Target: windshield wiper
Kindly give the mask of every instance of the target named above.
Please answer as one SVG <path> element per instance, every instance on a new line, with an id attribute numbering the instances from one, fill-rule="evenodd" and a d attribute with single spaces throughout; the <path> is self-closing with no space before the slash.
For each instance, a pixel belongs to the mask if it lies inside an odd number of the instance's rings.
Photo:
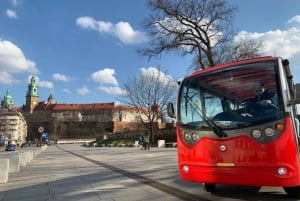
<path id="1" fill-rule="evenodd" d="M 205 122 L 213 131 L 218 137 L 227 137 L 227 135 L 223 130 L 223 129 L 216 124 L 213 120 L 208 119 L 206 115 L 203 112 L 199 106 L 194 104 L 191 100 L 191 97 L 188 96 L 188 89 L 184 97 L 185 99 L 185 106 L 186 116 L 187 114 L 187 106 L 188 104 L 193 108 L 195 109 L 197 113 Z"/>

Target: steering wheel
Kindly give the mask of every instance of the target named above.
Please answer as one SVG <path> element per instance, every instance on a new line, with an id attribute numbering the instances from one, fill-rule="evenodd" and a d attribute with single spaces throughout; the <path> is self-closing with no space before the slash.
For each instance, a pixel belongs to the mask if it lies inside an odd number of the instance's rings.
<path id="1" fill-rule="evenodd" d="M 253 104 L 253 105 L 246 108 L 247 113 L 251 114 L 253 116 L 267 116 L 265 115 L 270 116 L 268 115 L 272 116 L 272 114 L 276 114 L 278 110 L 278 108 L 277 106 L 273 104 L 268 104 L 270 105 L 263 106 L 258 103 L 257 103 Z"/>

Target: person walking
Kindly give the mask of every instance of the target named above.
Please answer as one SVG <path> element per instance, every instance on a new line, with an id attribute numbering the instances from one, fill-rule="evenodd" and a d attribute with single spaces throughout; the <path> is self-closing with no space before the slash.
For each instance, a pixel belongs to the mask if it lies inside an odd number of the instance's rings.
<path id="1" fill-rule="evenodd" d="M 138 140 L 138 144 L 140 149 L 143 149 L 144 147 L 144 137 L 142 136 L 140 136 Z"/>
<path id="2" fill-rule="evenodd" d="M 144 147 L 145 151 L 147 148 L 149 151 L 150 147 L 150 137 L 148 133 L 146 133 L 144 137 Z"/>

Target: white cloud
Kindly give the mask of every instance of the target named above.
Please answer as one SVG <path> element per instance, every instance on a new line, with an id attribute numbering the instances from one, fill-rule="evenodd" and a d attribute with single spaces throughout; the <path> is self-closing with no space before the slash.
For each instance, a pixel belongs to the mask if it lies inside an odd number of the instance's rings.
<path id="1" fill-rule="evenodd" d="M 12 0 L 8 1 L 14 6 L 18 6 L 16 5 L 22 4 L 23 0 Z"/>
<path id="2" fill-rule="evenodd" d="M 138 31 L 134 30 L 128 22 L 119 22 L 115 25 L 110 22 L 98 21 L 90 17 L 86 16 L 84 17 L 80 17 L 76 19 L 76 24 L 81 27 L 86 29 L 95 30 L 99 32 L 99 33 L 103 33 L 117 37 L 122 43 L 127 44 L 135 44 L 142 43 L 147 41 L 147 37 L 145 33 Z"/>
<path id="3" fill-rule="evenodd" d="M 6 40 L 1 40 L 0 38 L 0 73 L 1 75 L 6 74 L 5 78 L 11 77 L 12 79 L 12 74 L 17 73 L 22 73 L 27 72 L 31 73 L 36 74 L 39 72 L 36 66 L 35 62 L 34 62 L 30 60 L 26 59 L 21 49 L 15 45 L 11 42 Z M 10 79 L 4 79 L 0 78 L 2 79 L 2 83 L 10 83 L 12 82 L 8 80 Z"/>
<path id="4" fill-rule="evenodd" d="M 279 29 L 262 33 L 254 33 L 243 31 L 239 33 L 240 38 L 241 37 L 246 37 L 254 40 L 258 40 L 263 42 L 263 50 L 264 54 L 269 55 L 274 55 L 281 56 L 285 58 L 291 58 L 295 56 L 299 56 L 300 50 L 300 30 L 294 27 L 286 30 L 281 30 Z"/>
<path id="5" fill-rule="evenodd" d="M 91 79 L 96 82 L 102 84 L 111 84 L 115 86 L 118 86 L 118 83 L 115 77 L 114 78 L 115 70 L 110 68 L 105 68 L 105 69 L 94 72 L 91 76 Z"/>
<path id="6" fill-rule="evenodd" d="M 97 89 L 103 92 L 110 94 L 120 95 L 126 93 L 126 91 L 119 87 L 118 88 L 118 83 L 115 77 L 114 78 L 115 70 L 110 68 L 105 68 L 105 69 L 94 72 L 91 76 L 91 79 L 96 82 L 100 84 L 101 86 L 97 87 Z M 104 85 L 114 85 L 112 86 L 103 86 Z"/>
<path id="7" fill-rule="evenodd" d="M 37 82 L 39 87 L 52 89 L 53 87 L 54 89 L 54 86 L 52 82 L 48 81 L 40 80 L 41 79 L 37 76 L 35 76 Z M 33 75 L 29 75 L 27 78 L 27 83 L 30 83 L 31 81 L 31 79 Z"/>
<path id="8" fill-rule="evenodd" d="M 140 69 L 143 76 L 144 75 L 154 75 L 154 76 L 159 78 L 162 83 L 170 83 L 170 81 L 175 83 L 175 82 L 171 75 L 167 75 L 165 74 L 157 68 L 155 67 L 150 67 L 146 68 L 142 68 Z"/>
<path id="9" fill-rule="evenodd" d="M 126 91 L 122 89 L 119 87 L 105 87 L 102 86 L 98 87 L 99 90 L 105 92 L 109 94 L 114 94 L 119 95 L 126 94 Z"/>
<path id="10" fill-rule="evenodd" d="M 300 15 L 297 15 L 293 17 L 289 20 L 288 19 L 288 23 L 300 23 Z"/>
<path id="11" fill-rule="evenodd" d="M 53 84 L 52 82 L 48 81 L 39 81 L 38 84 L 39 87 L 52 89 L 54 85 Z"/>
<path id="12" fill-rule="evenodd" d="M 7 9 L 6 11 L 6 15 L 10 18 L 15 19 L 19 18 L 18 17 L 15 11 L 10 9 Z"/>
<path id="13" fill-rule="evenodd" d="M 63 88 L 63 92 L 67 93 L 68 94 L 72 93 L 71 92 L 69 89 L 65 88 L 64 90 Z"/>
<path id="14" fill-rule="evenodd" d="M 95 30 L 99 29 L 97 28 L 97 24 L 96 21 L 92 18 L 87 16 L 85 17 L 80 17 L 76 19 L 76 23 L 77 25 L 82 27 L 83 28 Z"/>
<path id="15" fill-rule="evenodd" d="M 263 42 L 263 48 L 262 50 L 264 55 L 276 56 L 280 56 L 284 58 L 289 59 L 291 64 L 291 68 L 300 68 L 300 27 L 295 26 L 284 30 L 282 29 L 271 30 L 266 32 L 261 33 L 253 32 L 242 31 L 239 33 L 239 37 L 247 37 L 247 38 Z M 300 22 L 300 16 L 298 15 L 288 20 L 289 23 L 296 22 Z"/>
<path id="16" fill-rule="evenodd" d="M 77 90 L 77 94 L 78 93 L 81 95 L 86 95 L 90 93 L 90 90 L 85 86 L 81 87 L 83 88 L 78 88 Z"/>
<path id="17" fill-rule="evenodd" d="M 5 84 L 10 84 L 17 83 L 20 81 L 15 80 L 12 76 L 12 75 L 6 72 L 1 72 L 0 70 L 0 74 L 1 80 L 0 78 L 0 83 Z"/>
<path id="18" fill-rule="evenodd" d="M 52 76 L 52 78 L 56 81 L 61 81 L 66 82 L 70 81 L 70 77 L 67 76 L 59 73 L 54 73 Z"/>
<path id="19" fill-rule="evenodd" d="M 146 36 L 143 32 L 135 31 L 128 22 L 119 22 L 115 25 L 114 30 L 114 34 L 125 44 L 131 44 L 145 42 L 147 41 L 147 37 Z"/>
<path id="20" fill-rule="evenodd" d="M 29 75 L 28 77 L 27 75 L 27 83 L 29 84 L 31 81 L 31 79 L 33 75 Z M 35 77 L 36 77 L 38 82 L 39 79 L 36 75 Z"/>

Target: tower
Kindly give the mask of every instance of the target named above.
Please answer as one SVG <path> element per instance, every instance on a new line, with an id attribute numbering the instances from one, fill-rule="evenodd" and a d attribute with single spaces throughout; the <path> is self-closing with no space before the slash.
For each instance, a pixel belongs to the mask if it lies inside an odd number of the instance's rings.
<path id="1" fill-rule="evenodd" d="M 35 107 L 38 103 L 39 99 L 38 90 L 37 78 L 34 76 L 31 77 L 31 81 L 28 85 L 28 88 L 26 96 L 26 112 L 28 112 L 32 113 Z"/>
<path id="2" fill-rule="evenodd" d="M 6 94 L 4 97 L 4 99 L 1 103 L 1 107 L 4 108 L 8 109 L 12 109 L 14 105 L 14 102 L 9 90 L 10 89 L 7 89 Z"/>
<path id="3" fill-rule="evenodd" d="M 50 104 L 54 104 L 55 103 L 54 98 L 52 94 L 50 94 L 48 98 L 48 102 L 46 103 Z"/>

